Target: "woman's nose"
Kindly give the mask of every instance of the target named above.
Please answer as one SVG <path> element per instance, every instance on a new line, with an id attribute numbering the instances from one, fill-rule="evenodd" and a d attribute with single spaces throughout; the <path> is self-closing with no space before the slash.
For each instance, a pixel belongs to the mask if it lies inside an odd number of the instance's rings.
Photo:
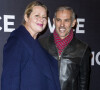
<path id="1" fill-rule="evenodd" d="M 43 21 L 43 17 L 39 17 L 39 20 L 42 22 Z"/>

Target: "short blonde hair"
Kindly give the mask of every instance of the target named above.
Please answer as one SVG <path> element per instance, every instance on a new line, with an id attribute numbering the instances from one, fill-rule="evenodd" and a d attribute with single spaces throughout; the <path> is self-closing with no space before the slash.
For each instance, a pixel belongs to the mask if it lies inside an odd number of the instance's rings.
<path id="1" fill-rule="evenodd" d="M 33 10 L 33 7 L 36 6 L 40 6 L 44 8 L 45 8 L 45 9 L 47 13 L 47 7 L 45 5 L 38 1 L 34 1 L 29 4 L 28 5 L 25 10 L 24 13 L 25 16 L 26 14 L 28 18 Z M 27 23 L 26 22 L 24 18 L 23 19 L 22 25 L 23 24 Z"/>

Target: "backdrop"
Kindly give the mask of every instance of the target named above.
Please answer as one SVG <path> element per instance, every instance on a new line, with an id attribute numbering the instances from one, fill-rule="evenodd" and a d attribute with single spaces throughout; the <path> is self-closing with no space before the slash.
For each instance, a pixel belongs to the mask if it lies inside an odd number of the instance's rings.
<path id="1" fill-rule="evenodd" d="M 76 36 L 80 38 L 82 40 L 88 43 L 92 51 L 91 68 L 90 88 L 90 90 L 100 90 L 100 56 L 100 32 L 99 28 L 100 22 L 100 0 L 39 0 L 42 2 L 48 7 L 49 12 L 48 27 L 46 31 L 41 37 L 42 37 L 48 34 L 53 32 L 54 28 L 54 26 L 52 22 L 52 19 L 56 8 L 61 5 L 65 5 L 69 6 L 73 8 L 77 15 L 77 20 L 78 24 L 76 30 L 75 29 Z M 1 78 L 2 68 L 3 57 L 2 59 L 3 51 L 3 47 L 6 42 L 6 41 L 9 36 L 10 32 L 11 32 L 17 28 L 21 23 L 22 22 L 23 14 L 25 8 L 27 4 L 28 4 L 33 0 L 0 0 L 0 76 Z"/>

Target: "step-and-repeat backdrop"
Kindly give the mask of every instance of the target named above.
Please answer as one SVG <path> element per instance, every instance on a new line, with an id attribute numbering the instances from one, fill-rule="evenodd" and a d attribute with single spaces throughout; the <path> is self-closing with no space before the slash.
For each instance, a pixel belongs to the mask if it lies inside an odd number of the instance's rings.
<path id="1" fill-rule="evenodd" d="M 77 22 L 78 24 L 75 31 L 77 37 L 78 37 L 84 41 L 88 43 L 91 49 L 92 56 L 91 63 L 91 71 L 90 86 L 90 90 L 100 90 L 100 0 L 39 0 L 42 2 L 48 7 L 49 13 L 48 26 L 47 31 L 40 37 L 42 37 L 48 34 L 53 32 L 54 28 L 54 24 L 53 26 L 52 20 L 55 10 L 58 6 L 65 5 L 72 7 L 76 13 L 77 17 Z M 27 4 L 31 2 L 33 0 L 0 0 L 0 76 L 1 78 L 2 69 L 2 65 L 3 59 L 2 54 L 3 56 L 3 47 L 6 42 L 7 38 L 9 37 L 10 33 L 11 32 L 17 28 L 21 23 L 22 22 L 23 14 L 25 8 Z"/>

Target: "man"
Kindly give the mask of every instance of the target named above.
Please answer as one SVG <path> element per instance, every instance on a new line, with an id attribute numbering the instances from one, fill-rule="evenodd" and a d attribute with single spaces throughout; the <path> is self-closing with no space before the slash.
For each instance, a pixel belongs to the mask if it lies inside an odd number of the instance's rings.
<path id="1" fill-rule="evenodd" d="M 61 86 L 61 90 L 88 90 L 89 79 L 90 65 L 89 66 L 90 51 L 88 45 L 75 37 L 73 33 L 73 29 L 72 29 L 75 25 L 76 23 L 75 14 L 72 9 L 72 8 L 64 6 L 62 6 L 57 9 L 55 13 L 55 17 L 53 19 L 54 25 L 55 23 L 55 28 L 54 33 L 49 36 L 45 38 L 40 39 L 40 42 L 43 47 L 53 56 L 58 60 L 59 72 L 59 77 Z"/>

